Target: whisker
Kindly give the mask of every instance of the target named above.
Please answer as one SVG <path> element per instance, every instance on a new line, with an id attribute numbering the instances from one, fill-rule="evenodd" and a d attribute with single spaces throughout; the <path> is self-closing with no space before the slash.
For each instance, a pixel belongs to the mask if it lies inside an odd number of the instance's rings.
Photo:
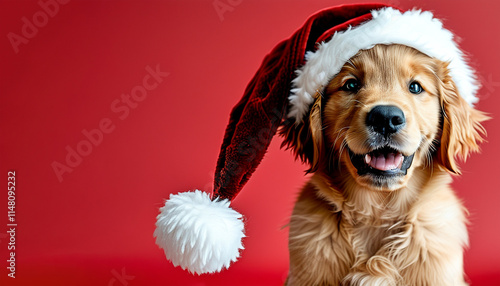
<path id="1" fill-rule="evenodd" d="M 429 164 L 431 171 L 430 171 L 431 173 L 431 177 L 433 173 L 433 166 L 435 166 L 431 163 L 433 162 L 432 156 L 432 152 L 427 152 L 426 156 L 428 160 L 428 164 Z"/>
<path id="2" fill-rule="evenodd" d="M 360 104 L 360 106 L 364 107 L 368 106 L 367 105 L 358 100 L 355 99 L 354 101 Z"/>
<path id="3" fill-rule="evenodd" d="M 345 140 L 343 140 L 340 147 L 339 152 L 339 158 L 341 158 L 343 151 L 346 149 L 347 145 L 347 141 Z M 341 170 L 341 160 L 338 160 L 338 169 Z"/>
<path id="4" fill-rule="evenodd" d="M 332 166 L 333 158 L 335 151 L 335 146 L 337 145 L 337 141 L 343 136 L 347 133 L 350 126 L 346 126 L 336 131 L 337 135 L 336 138 L 330 148 L 329 161 L 329 168 L 333 167 Z M 347 146 L 347 142 L 343 141 L 339 149 L 339 159 L 341 155 L 344 147 Z M 340 168 L 340 163 L 339 166 Z"/>
<path id="5" fill-rule="evenodd" d="M 331 170 L 332 169 L 333 157 L 335 149 L 333 144 L 332 147 L 331 147 L 329 152 L 328 167 Z"/>
<path id="6" fill-rule="evenodd" d="M 429 146 L 427 149 L 427 150 L 424 155 L 424 167 L 426 168 L 430 168 L 431 170 L 431 175 L 433 172 L 433 154 L 437 149 L 436 144 L 436 140 L 430 140 L 423 136 L 421 146 L 424 143 Z"/>
<path id="7" fill-rule="evenodd" d="M 347 131 L 343 132 L 342 131 L 346 129 L 349 129 L 350 127 L 351 126 L 348 126 L 344 127 L 336 131 L 335 133 L 337 133 L 336 139 L 334 141 L 333 146 L 337 145 L 336 144 L 336 143 L 340 137 L 342 135 L 346 133 L 347 133 Z"/>
<path id="8" fill-rule="evenodd" d="M 337 134 L 336 138 L 333 143 L 331 147 L 331 152 L 329 160 L 329 162 L 332 162 L 333 160 L 333 155 L 335 151 L 335 146 L 337 145 L 337 141 L 349 130 L 345 130 L 351 128 L 349 127 L 351 126 L 346 126 L 336 131 Z M 341 151 L 342 147 L 343 143 L 342 143 L 340 148 L 339 148 Z M 341 153 L 340 151 L 339 158 L 340 158 Z M 331 168 L 331 163 L 329 165 Z M 346 131 L 342 132 L 344 130 Z"/>

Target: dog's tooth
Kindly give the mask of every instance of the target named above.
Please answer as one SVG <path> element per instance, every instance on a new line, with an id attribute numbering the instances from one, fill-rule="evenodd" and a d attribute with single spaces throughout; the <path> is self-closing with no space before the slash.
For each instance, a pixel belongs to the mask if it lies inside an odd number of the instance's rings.
<path id="1" fill-rule="evenodd" d="M 371 159 L 372 159 L 370 155 L 368 154 L 366 154 L 364 158 L 366 164 L 370 164 Z"/>
<path id="2" fill-rule="evenodd" d="M 395 158 L 395 163 L 397 163 L 398 168 L 401 168 L 404 160 L 404 156 L 400 153 L 398 153 Z"/>

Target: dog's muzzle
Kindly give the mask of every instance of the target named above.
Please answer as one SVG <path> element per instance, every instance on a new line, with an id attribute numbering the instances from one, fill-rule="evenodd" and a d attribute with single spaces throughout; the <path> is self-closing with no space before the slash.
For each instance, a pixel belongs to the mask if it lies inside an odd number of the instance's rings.
<path id="1" fill-rule="evenodd" d="M 403 176 L 407 174 L 407 171 L 410 167 L 412 163 L 414 155 L 406 156 L 391 147 L 383 147 L 364 154 L 355 154 L 349 148 L 349 156 L 353 165 L 357 170 L 358 175 L 362 176 L 365 175 L 388 176 Z"/>

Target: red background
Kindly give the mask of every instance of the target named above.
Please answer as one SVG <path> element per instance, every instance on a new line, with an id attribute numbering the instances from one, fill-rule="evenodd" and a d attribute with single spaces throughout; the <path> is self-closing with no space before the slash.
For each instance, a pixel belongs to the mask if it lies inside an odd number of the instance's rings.
<path id="1" fill-rule="evenodd" d="M 281 40 L 289 36 L 311 13 L 328 6 L 352 1 L 259 1 L 240 0 L 200 1 L 73 1 L 63 5 L 26 43 L 19 44 L 17 54 L 9 40 L 9 32 L 22 36 L 23 16 L 30 21 L 43 8 L 35 1 L 1 1 L 0 6 L 0 95 L 0 177 L 4 190 L 0 192 L 0 285 L 281 285 L 286 277 L 288 262 L 286 224 L 299 188 L 304 183 L 303 166 L 287 151 L 279 150 L 280 139 L 274 140 L 266 157 L 232 206 L 246 216 L 247 237 L 241 259 L 229 269 L 214 275 L 194 276 L 171 265 L 154 243 L 152 235 L 158 209 L 169 194 L 196 188 L 210 190 L 217 156 L 230 111 L 266 54 Z M 465 268 L 473 285 L 500 285 L 500 197 L 499 186 L 500 134 L 497 120 L 493 119 L 485 124 L 488 131 L 488 143 L 482 145 L 482 155 L 474 154 L 463 167 L 464 175 L 455 179 L 454 186 L 470 211 L 470 230 L 471 246 L 465 257 Z M 462 38 L 461 47 L 468 52 L 483 81 L 478 108 L 492 114 L 495 119 L 500 109 L 500 74 L 498 70 L 500 43 L 498 36 L 500 2 L 484 0 L 466 1 L 395 0 L 388 3 L 407 8 L 417 7 L 434 11 L 438 17 L 445 19 L 445 25 Z M 64 173 L 60 182 L 51 165 L 54 161 L 64 164 L 68 146 L 74 149 L 86 139 L 82 131 L 96 129 L 103 118 L 109 118 L 115 128 L 68 173 Z M 170 73 L 126 117 L 110 108 L 113 102 L 143 83 L 147 65 L 154 69 L 158 64 L 161 71 Z M 7 278 L 7 170 L 16 170 L 16 220 L 16 279 Z M 218 14 L 213 2 L 229 4 L 231 9 Z"/>

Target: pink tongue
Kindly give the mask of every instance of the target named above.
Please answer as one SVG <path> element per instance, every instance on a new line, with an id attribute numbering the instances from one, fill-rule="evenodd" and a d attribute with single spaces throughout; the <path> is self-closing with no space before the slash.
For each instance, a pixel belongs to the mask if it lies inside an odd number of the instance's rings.
<path id="1" fill-rule="evenodd" d="M 378 156 L 367 154 L 365 156 L 365 162 L 370 166 L 375 169 L 381 170 L 384 171 L 396 169 L 400 169 L 404 158 L 402 154 L 400 153 L 394 154 L 396 153 L 390 153 L 388 154 L 379 154 Z"/>

